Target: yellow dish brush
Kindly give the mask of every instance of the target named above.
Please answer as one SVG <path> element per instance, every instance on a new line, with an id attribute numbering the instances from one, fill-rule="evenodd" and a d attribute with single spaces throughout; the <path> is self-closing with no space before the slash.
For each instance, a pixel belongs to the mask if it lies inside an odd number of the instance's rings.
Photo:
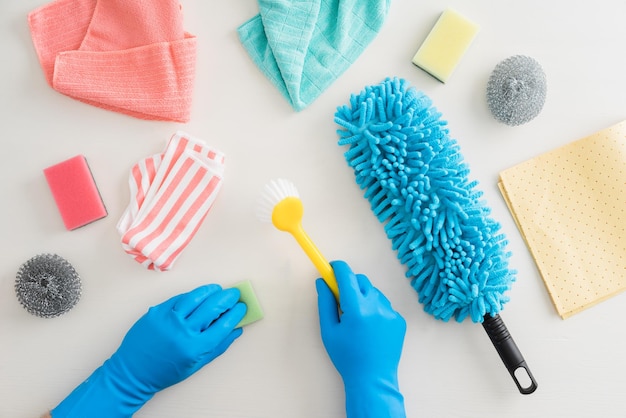
<path id="1" fill-rule="evenodd" d="M 288 180 L 282 179 L 271 180 L 265 187 L 260 197 L 258 208 L 258 218 L 265 222 L 271 222 L 277 229 L 290 233 L 296 240 L 313 263 L 323 279 L 333 293 L 339 303 L 339 294 L 336 279 L 331 265 L 320 252 L 304 230 L 301 223 L 303 216 L 304 208 L 295 185 Z"/>

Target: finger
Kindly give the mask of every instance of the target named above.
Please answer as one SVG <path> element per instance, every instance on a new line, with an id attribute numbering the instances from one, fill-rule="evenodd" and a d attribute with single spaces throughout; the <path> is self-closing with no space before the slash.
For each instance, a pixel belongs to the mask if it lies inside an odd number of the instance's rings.
<path id="1" fill-rule="evenodd" d="M 220 342 L 217 346 L 208 352 L 203 355 L 200 360 L 203 366 L 222 354 L 230 347 L 235 340 L 241 336 L 243 332 L 243 328 L 235 328 L 231 333 L 227 335 L 225 339 Z"/>
<path id="2" fill-rule="evenodd" d="M 236 303 L 232 308 L 227 310 L 208 327 L 202 331 L 201 336 L 204 340 L 204 344 L 212 352 L 231 334 L 237 325 L 243 318 L 246 314 L 247 308 L 244 303 Z"/>
<path id="3" fill-rule="evenodd" d="M 358 305 L 358 297 L 360 294 L 356 276 L 346 262 L 338 260 L 330 263 L 333 268 L 339 289 L 341 310 L 345 312 L 350 310 L 354 307 Z"/>
<path id="4" fill-rule="evenodd" d="M 362 274 L 357 274 L 356 277 L 359 289 L 362 295 L 367 296 L 374 287 L 368 278 L 368 277 Z"/>
<path id="5" fill-rule="evenodd" d="M 179 295 L 173 306 L 173 310 L 178 313 L 179 313 L 182 318 L 186 318 L 190 316 L 205 299 L 211 295 L 221 290 L 221 286 L 214 284 L 201 286 L 187 293 Z"/>
<path id="6" fill-rule="evenodd" d="M 199 370 L 214 359 L 225 352 L 234 341 L 236 339 L 241 335 L 243 331 L 240 327 L 232 331 L 225 340 L 216 347 L 208 350 L 199 357 L 197 364 L 195 364 L 190 374 L 193 374 Z"/>
<path id="7" fill-rule="evenodd" d="M 234 329 L 242 321 L 246 314 L 248 310 L 247 305 L 243 302 L 238 302 L 233 308 L 228 311 L 229 315 L 223 319 L 230 321 L 222 325 L 228 328 L 232 327 Z"/>
<path id="8" fill-rule="evenodd" d="M 383 308 L 390 314 L 396 316 L 394 315 L 400 315 L 394 310 L 390 301 L 379 289 L 370 284 L 370 287 L 368 291 L 368 298 L 376 300 L 378 305 Z"/>
<path id="9" fill-rule="evenodd" d="M 334 325 L 339 322 L 339 314 L 336 300 L 332 292 L 324 280 L 320 278 L 315 283 L 318 296 L 318 306 L 320 325 L 321 329 L 325 329 L 325 327 Z"/>
<path id="10" fill-rule="evenodd" d="M 235 340 L 241 336 L 243 332 L 243 328 L 236 328 L 229 333 L 215 349 L 211 353 L 213 358 L 214 358 L 224 353 L 232 344 Z"/>
<path id="11" fill-rule="evenodd" d="M 187 318 L 187 326 L 191 329 L 199 332 L 209 327 L 211 323 L 220 317 L 224 313 L 235 305 L 238 301 L 240 297 L 240 291 L 236 287 L 224 290 L 220 290 L 207 296 L 200 304 Z"/>
<path id="12" fill-rule="evenodd" d="M 152 311 L 157 310 L 164 312 L 169 312 L 174 309 L 174 307 L 179 300 L 186 295 L 184 294 L 180 294 L 173 296 L 168 299 L 165 301 L 153 306 L 148 310 Z"/>

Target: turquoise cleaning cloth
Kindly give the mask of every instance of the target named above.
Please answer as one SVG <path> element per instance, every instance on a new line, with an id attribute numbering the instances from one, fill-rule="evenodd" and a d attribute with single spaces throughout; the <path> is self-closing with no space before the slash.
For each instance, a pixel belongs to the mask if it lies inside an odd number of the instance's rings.
<path id="1" fill-rule="evenodd" d="M 258 0 L 259 14 L 243 24 L 237 30 L 241 42 L 255 63 L 287 99 L 296 111 L 300 111 L 317 99 L 360 55 L 378 33 L 387 15 L 391 0 Z"/>

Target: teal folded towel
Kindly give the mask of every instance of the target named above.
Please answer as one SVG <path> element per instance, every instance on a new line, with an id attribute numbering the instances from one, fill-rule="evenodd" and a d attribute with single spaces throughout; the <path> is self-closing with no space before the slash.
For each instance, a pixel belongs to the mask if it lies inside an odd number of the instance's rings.
<path id="1" fill-rule="evenodd" d="M 237 30 L 241 42 L 255 63 L 273 83 L 297 111 L 304 109 L 316 99 L 357 59 L 378 33 L 387 15 L 391 0 L 258 0 L 259 14 L 243 24 Z"/>

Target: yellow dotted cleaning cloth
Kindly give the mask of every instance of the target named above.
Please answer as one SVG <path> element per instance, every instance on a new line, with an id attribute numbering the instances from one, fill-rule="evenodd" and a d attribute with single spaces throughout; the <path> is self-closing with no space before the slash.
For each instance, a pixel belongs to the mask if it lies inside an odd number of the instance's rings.
<path id="1" fill-rule="evenodd" d="M 613 126 L 517 165 L 500 173 L 499 187 L 535 261 L 558 313 L 564 319 L 612 296 L 626 289 L 626 120 Z"/>

